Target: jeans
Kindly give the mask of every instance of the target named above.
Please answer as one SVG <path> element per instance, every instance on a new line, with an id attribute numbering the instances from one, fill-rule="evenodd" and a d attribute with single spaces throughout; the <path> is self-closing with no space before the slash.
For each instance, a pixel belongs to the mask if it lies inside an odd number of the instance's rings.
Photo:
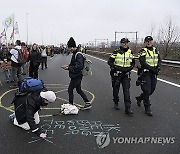
<path id="1" fill-rule="evenodd" d="M 83 98 L 84 102 L 89 102 L 89 101 L 85 93 L 82 91 L 81 86 L 82 76 L 78 77 L 73 79 L 71 79 L 68 89 L 69 99 L 69 103 L 72 104 L 73 104 L 74 95 L 73 92 L 74 88 L 76 88 L 77 93 Z"/>
<path id="2" fill-rule="evenodd" d="M 12 72 L 11 73 L 13 82 L 14 80 L 15 82 L 15 83 L 19 84 L 20 83 L 22 79 L 21 78 L 21 67 L 12 67 Z"/>

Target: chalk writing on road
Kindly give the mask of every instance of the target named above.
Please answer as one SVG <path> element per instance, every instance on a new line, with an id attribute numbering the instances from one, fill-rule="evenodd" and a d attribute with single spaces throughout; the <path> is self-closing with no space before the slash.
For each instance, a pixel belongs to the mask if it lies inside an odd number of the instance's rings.
<path id="1" fill-rule="evenodd" d="M 79 120 L 71 119 L 73 120 L 64 121 L 54 120 L 53 118 L 50 120 L 43 120 L 44 125 L 41 125 L 41 128 L 44 133 L 48 134 L 48 137 L 52 139 L 54 134 L 55 135 L 60 131 L 65 135 L 76 135 L 93 136 L 97 136 L 102 132 L 110 132 L 112 131 L 118 133 L 120 132 L 120 125 L 118 124 L 104 124 L 100 121 Z M 33 143 L 39 141 L 40 139 L 31 138 L 33 139 L 33 141 L 27 143 Z M 50 143 L 54 143 L 53 142 L 49 140 L 44 140 L 47 141 Z"/>

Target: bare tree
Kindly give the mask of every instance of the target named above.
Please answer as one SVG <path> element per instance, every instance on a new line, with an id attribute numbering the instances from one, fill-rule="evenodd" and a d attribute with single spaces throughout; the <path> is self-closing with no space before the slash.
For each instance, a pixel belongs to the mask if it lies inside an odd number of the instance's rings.
<path id="1" fill-rule="evenodd" d="M 160 42 L 159 41 L 162 51 L 162 58 L 164 59 L 172 52 L 173 52 L 174 47 L 178 42 L 180 38 L 180 35 L 178 30 L 178 26 L 175 25 L 173 20 L 172 17 L 168 17 L 165 23 L 161 29 L 159 30 L 158 39 Z"/>

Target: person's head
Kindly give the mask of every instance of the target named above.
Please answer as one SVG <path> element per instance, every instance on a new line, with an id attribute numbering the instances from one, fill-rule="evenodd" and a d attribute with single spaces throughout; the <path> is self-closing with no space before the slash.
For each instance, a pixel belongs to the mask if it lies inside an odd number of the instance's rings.
<path id="1" fill-rule="evenodd" d="M 23 42 L 22 41 L 21 46 L 26 46 L 25 42 Z"/>
<path id="2" fill-rule="evenodd" d="M 127 39 L 129 38 L 122 38 L 120 42 L 121 43 L 121 47 L 126 48 L 128 48 L 128 43 L 131 42 Z"/>
<path id="3" fill-rule="evenodd" d="M 21 46 L 21 41 L 20 40 L 16 40 L 16 45 Z"/>
<path id="4" fill-rule="evenodd" d="M 69 41 L 67 42 L 67 46 L 69 50 L 69 51 L 73 52 L 76 51 L 76 43 L 74 39 L 72 38 L 74 37 L 70 37 Z"/>
<path id="5" fill-rule="evenodd" d="M 48 103 L 51 103 L 55 101 L 56 100 L 56 96 L 54 92 L 52 91 L 46 91 L 44 92 L 40 92 L 40 95 L 43 100 L 43 105 L 48 105 Z"/>
<path id="6" fill-rule="evenodd" d="M 37 50 L 38 48 L 38 46 L 35 42 L 32 47 L 32 50 Z"/>
<path id="7" fill-rule="evenodd" d="M 13 49 L 14 48 L 14 44 L 12 42 L 9 46 L 10 49 Z"/>
<path id="8" fill-rule="evenodd" d="M 144 43 L 146 47 L 152 47 L 153 45 L 153 38 L 150 36 L 146 36 L 144 40 Z"/>

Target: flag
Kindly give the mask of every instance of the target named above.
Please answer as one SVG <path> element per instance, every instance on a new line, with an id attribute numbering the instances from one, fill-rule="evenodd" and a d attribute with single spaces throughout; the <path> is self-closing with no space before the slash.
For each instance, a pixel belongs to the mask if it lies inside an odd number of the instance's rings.
<path id="1" fill-rule="evenodd" d="M 5 36 L 6 38 L 6 34 L 5 27 L 3 31 L 0 35 L 0 39 L 1 38 Z"/>
<path id="2" fill-rule="evenodd" d="M 7 28 L 9 27 L 13 27 L 14 23 L 14 14 L 13 14 L 7 18 L 3 21 L 3 25 Z"/>
<path id="3" fill-rule="evenodd" d="M 14 26 L 13 28 L 13 32 L 11 33 L 10 40 L 12 40 L 14 36 L 15 32 L 14 34 Z"/>
<path id="4" fill-rule="evenodd" d="M 6 39 L 6 32 L 5 27 L 3 31 L 0 35 L 0 43 L 5 43 Z"/>
<path id="5" fill-rule="evenodd" d="M 19 31 L 17 21 L 14 26 L 14 30 L 13 28 L 14 34 L 19 34 Z"/>

